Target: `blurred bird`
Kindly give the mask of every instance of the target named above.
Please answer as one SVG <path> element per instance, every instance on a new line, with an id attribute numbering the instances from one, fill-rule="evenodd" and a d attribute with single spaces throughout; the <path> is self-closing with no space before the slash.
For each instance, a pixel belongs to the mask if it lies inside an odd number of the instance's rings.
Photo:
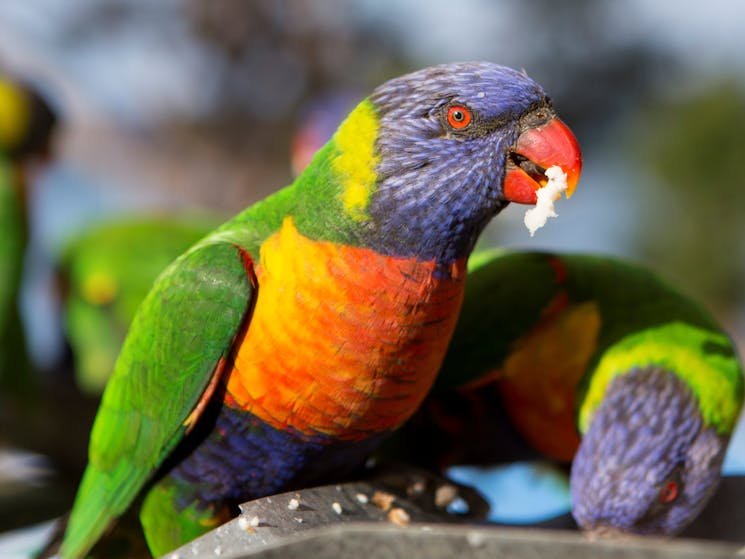
<path id="1" fill-rule="evenodd" d="M 29 376 L 29 364 L 25 349 L 25 341 L 18 311 L 18 297 L 21 281 L 25 249 L 28 236 L 27 209 L 27 181 L 31 166 L 35 163 L 46 160 L 50 156 L 52 138 L 57 122 L 55 112 L 34 88 L 0 74 L 0 385 L 5 393 L 28 390 Z"/>
<path id="2" fill-rule="evenodd" d="M 62 297 L 65 333 L 72 350 L 76 379 L 79 388 L 88 394 L 100 395 L 111 373 L 133 316 L 158 275 L 178 256 L 219 224 L 215 218 L 204 216 L 139 216 L 121 217 L 114 220 L 94 225 L 68 242 L 60 253 L 57 268 L 57 276 Z"/>
<path id="3" fill-rule="evenodd" d="M 604 257 L 539 253 L 483 254 L 473 256 L 463 310 L 434 391 L 410 426 L 408 436 L 429 454 L 423 459 L 442 468 L 459 463 L 491 463 L 527 455 L 506 456 L 505 416 L 529 447 L 559 461 L 571 462 L 572 512 L 581 528 L 595 534 L 623 533 L 673 535 L 698 515 L 718 485 L 724 455 L 743 400 L 742 370 L 732 342 L 706 310 L 643 267 Z"/>
<path id="4" fill-rule="evenodd" d="M 59 552 L 64 559 L 84 557 L 110 525 L 142 495 L 140 517 L 151 552 L 159 556 L 233 516 L 242 501 L 339 477 L 363 462 L 372 448 L 413 415 L 433 383 L 457 319 L 464 290 L 467 258 L 485 224 L 510 202 L 536 204 L 536 191 L 547 183 L 543 170 L 556 164 L 566 172 L 570 194 L 578 180 L 582 160 L 575 137 L 559 119 L 543 89 L 523 73 L 490 63 L 459 63 L 425 69 L 382 84 L 352 112 L 293 184 L 247 209 L 194 245 L 160 275 L 134 318 L 102 400 L 91 435 L 88 463 Z"/>
<path id="5" fill-rule="evenodd" d="M 347 114 L 351 111 L 363 96 L 354 92 L 346 90 L 336 90 L 324 94 L 311 100 L 301 109 L 298 127 L 291 144 L 290 160 L 293 176 L 298 176 L 310 163 L 315 154 L 331 137 Z"/>

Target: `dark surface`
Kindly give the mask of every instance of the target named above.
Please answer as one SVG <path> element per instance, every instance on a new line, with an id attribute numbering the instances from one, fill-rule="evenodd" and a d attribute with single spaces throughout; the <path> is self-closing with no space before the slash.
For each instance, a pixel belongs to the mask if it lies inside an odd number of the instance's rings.
<path id="1" fill-rule="evenodd" d="M 478 522 L 488 513 L 488 505 L 476 492 L 422 471 L 406 468 L 384 468 L 367 480 L 294 491 L 252 501 L 241 505 L 241 516 L 181 548 L 169 556 L 196 557 L 214 557 L 215 553 L 222 555 L 259 551 L 267 545 L 281 543 L 301 533 L 315 533 L 320 527 L 367 522 L 386 524 L 418 522 Z M 458 508 L 459 514 L 448 513 L 453 508 Z"/>
<path id="2" fill-rule="evenodd" d="M 184 548 L 165 557 L 216 557 L 270 559 L 316 558 L 353 559 L 393 558 L 397 557 L 409 559 L 425 558 L 429 559 L 465 557 L 474 559 L 487 558 L 514 559 L 595 557 L 613 559 L 630 558 L 639 559 L 690 558 L 707 559 L 736 557 L 737 547 L 732 544 L 707 544 L 693 540 L 678 540 L 640 539 L 617 541 L 589 542 L 576 533 L 546 530 L 505 529 L 494 527 L 434 524 L 416 524 L 404 529 L 385 523 L 345 523 L 321 528 L 311 532 L 305 531 L 285 540 L 273 542 L 263 547 L 246 548 L 242 551 L 230 544 L 234 539 L 226 528 L 221 537 L 213 533 L 210 540 L 204 542 L 203 549 L 197 552 Z"/>
<path id="3" fill-rule="evenodd" d="M 241 516 L 166 556 L 198 559 L 218 556 L 234 558 L 303 558 L 314 557 L 352 558 L 397 557 L 528 558 L 599 557 L 604 558 L 733 557 L 745 540 L 745 506 L 745 476 L 725 478 L 718 493 L 699 518 L 678 539 L 632 538 L 591 542 L 578 532 L 570 514 L 544 522 L 539 527 L 523 528 L 489 525 L 481 521 L 485 513 L 483 501 L 470 490 L 417 470 L 399 468 L 380 473 L 368 480 L 291 492 L 249 502 L 243 505 Z M 469 514 L 457 515 L 448 512 L 452 504 L 468 504 Z M 377 492 L 391 495 L 393 500 L 389 508 L 373 497 Z M 401 513 L 390 513 L 394 509 L 404 510 L 409 520 L 397 525 L 391 519 L 402 519 Z M 444 507 L 447 492 L 462 499 Z M 440 507 L 435 503 L 437 494 L 441 497 Z"/>

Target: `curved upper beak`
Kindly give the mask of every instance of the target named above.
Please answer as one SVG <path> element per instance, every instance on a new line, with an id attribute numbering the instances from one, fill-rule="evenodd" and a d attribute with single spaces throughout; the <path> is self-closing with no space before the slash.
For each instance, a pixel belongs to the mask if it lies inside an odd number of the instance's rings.
<path id="1" fill-rule="evenodd" d="M 570 197 L 576 187 L 581 171 L 582 161 L 581 152 L 576 138 L 569 128 L 558 118 L 554 118 L 543 125 L 528 129 L 521 133 L 508 155 L 506 173 L 503 192 L 508 201 L 525 204 L 534 204 L 538 201 L 536 191 L 546 185 L 548 180 L 544 173 L 550 167 L 558 165 L 567 176 L 567 184 L 566 197 Z"/>

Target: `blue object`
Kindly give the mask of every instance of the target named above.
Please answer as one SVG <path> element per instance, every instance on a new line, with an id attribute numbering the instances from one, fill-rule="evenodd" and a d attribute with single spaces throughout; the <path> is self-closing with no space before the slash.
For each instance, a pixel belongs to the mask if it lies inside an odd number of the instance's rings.
<path id="1" fill-rule="evenodd" d="M 568 475 L 553 464 L 545 462 L 525 462 L 491 467 L 455 466 L 448 469 L 445 474 L 455 482 L 470 486 L 478 490 L 491 506 L 488 521 L 511 524 L 527 524 L 543 521 L 569 512 L 571 508 Z"/>

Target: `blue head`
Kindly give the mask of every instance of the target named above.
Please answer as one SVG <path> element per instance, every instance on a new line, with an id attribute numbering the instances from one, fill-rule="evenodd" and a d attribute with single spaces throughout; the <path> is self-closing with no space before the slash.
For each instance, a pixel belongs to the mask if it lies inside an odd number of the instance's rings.
<path id="1" fill-rule="evenodd" d="M 696 398 L 689 387 L 673 373 L 657 368 L 645 368 L 631 371 L 614 379 L 609 386 L 603 401 L 593 417 L 572 464 L 571 485 L 574 518 L 584 530 L 600 535 L 612 535 L 617 533 L 671 535 L 677 533 L 696 517 L 716 489 L 728 439 L 704 424 Z"/>
<path id="2" fill-rule="evenodd" d="M 467 256 L 485 225 L 510 201 L 535 203 L 535 191 L 546 183 L 542 171 L 552 165 L 560 165 L 568 174 L 571 189 L 577 183 L 580 165 L 579 149 L 573 135 L 556 117 L 550 101 L 541 87 L 523 73 L 490 62 L 439 65 L 394 79 L 378 87 L 370 97 L 378 118 L 376 185 L 368 206 L 370 219 L 365 230 L 365 243 L 384 253 L 432 259 L 445 264 Z M 514 175 L 512 191 L 506 192 L 504 186 L 508 172 Z"/>

